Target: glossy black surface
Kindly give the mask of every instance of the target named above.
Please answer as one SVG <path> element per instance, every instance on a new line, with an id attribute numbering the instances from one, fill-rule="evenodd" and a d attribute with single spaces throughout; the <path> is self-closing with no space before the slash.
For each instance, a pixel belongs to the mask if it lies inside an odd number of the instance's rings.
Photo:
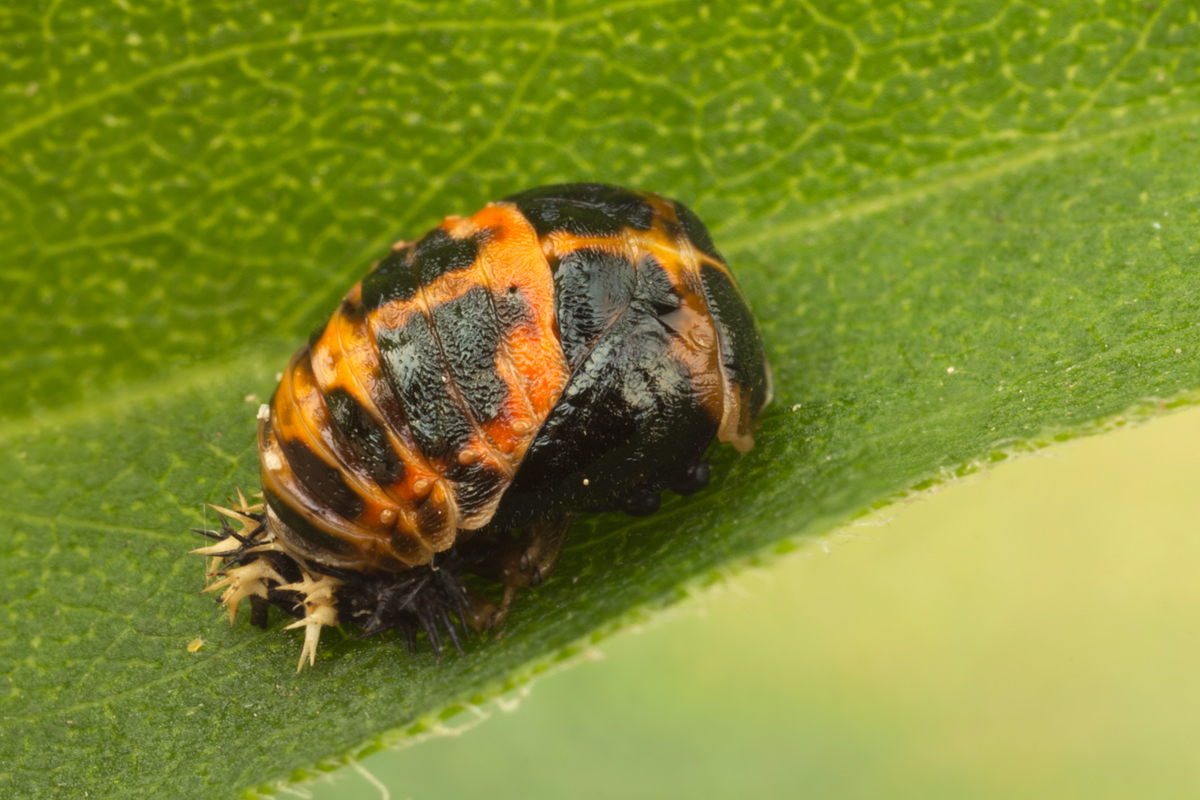
<path id="1" fill-rule="evenodd" d="M 573 369 L 604 332 L 624 313 L 633 298 L 637 276 L 635 265 L 623 256 L 589 249 L 582 249 L 571 253 L 559 260 L 554 278 L 556 314 L 562 346 L 568 365 Z"/>
<path id="2" fill-rule="evenodd" d="M 372 310 L 391 300 L 411 300 L 420 287 L 429 285 L 448 272 L 468 269 L 474 264 L 479 248 L 478 237 L 454 238 L 438 227 L 431 231 L 415 243 L 390 254 L 362 281 L 362 303 L 367 310 Z"/>
<path id="3" fill-rule="evenodd" d="M 265 502 L 275 514 L 288 528 L 314 546 L 338 554 L 348 554 L 353 551 L 350 543 L 324 531 L 312 524 L 302 515 L 265 487 L 263 487 L 263 496 Z"/>
<path id="4" fill-rule="evenodd" d="M 451 376 L 471 414 L 479 422 L 488 422 L 496 417 L 509 393 L 508 386 L 496 372 L 496 354 L 504 332 L 494 310 L 489 290 L 479 285 L 459 297 L 433 308 L 434 326 Z"/>
<path id="5" fill-rule="evenodd" d="M 769 398 L 770 385 L 763 344 L 751 312 L 740 292 L 729 276 L 719 269 L 705 265 L 700 272 L 709 307 L 720 337 L 722 354 L 727 373 L 734 383 L 750 391 L 750 418 L 755 419 Z"/>
<path id="6" fill-rule="evenodd" d="M 377 337 L 383 374 L 391 387 L 419 449 L 454 486 L 460 511 L 467 516 L 494 497 L 506 480 L 490 463 L 481 461 L 462 465 L 457 457 L 470 444 L 475 431 L 471 414 L 477 409 L 493 416 L 508 390 L 495 373 L 495 354 L 499 335 L 498 324 L 485 289 L 480 288 L 434 308 L 435 328 L 423 314 L 414 314 L 402 328 L 378 330 Z"/>
<path id="7" fill-rule="evenodd" d="M 718 422 L 697 401 L 690 372 L 670 355 L 671 332 L 658 318 L 679 305 L 665 272 L 650 258 L 639 264 L 631 296 L 624 310 L 580 360 L 563 393 L 531 445 L 495 516 L 494 526 L 524 526 L 568 511 L 620 507 L 637 512 L 650 510 L 656 491 L 684 475 L 700 458 L 717 431 Z"/>
<path id="8" fill-rule="evenodd" d="M 345 443 L 380 486 L 386 486 L 402 479 L 405 473 L 405 465 L 390 444 L 383 426 L 349 393 L 341 389 L 336 389 L 323 395 L 327 407 Z"/>
<path id="9" fill-rule="evenodd" d="M 637 230 L 649 230 L 653 219 L 653 209 L 641 196 L 626 189 L 610 185 L 581 183 L 544 186 L 510 196 L 504 199 L 516 204 L 541 237 L 557 229 L 581 236 L 601 236 L 619 233 L 622 228 L 627 227 Z"/>
<path id="10" fill-rule="evenodd" d="M 418 312 L 410 317 L 407 323 L 398 329 L 382 329 L 377 332 L 382 371 L 400 404 L 416 443 L 424 455 L 431 458 L 453 456 L 469 442 L 473 429 L 464 409 L 454 402 L 450 392 L 447 373 L 437 340 L 427 318 Z"/>
<path id="11" fill-rule="evenodd" d="M 333 511 L 347 520 L 352 520 L 362 512 L 364 506 L 360 497 L 346 483 L 339 469 L 326 463 L 302 439 L 289 439 L 280 434 L 277 429 L 276 435 L 283 453 L 295 476 L 313 496 L 321 498 L 324 504 Z"/>
<path id="12" fill-rule="evenodd" d="M 698 250 L 715 259 L 724 262 L 724 260 L 717 250 L 706 227 L 695 214 L 692 210 L 679 201 L 672 201 L 678 219 L 683 231 Z"/>

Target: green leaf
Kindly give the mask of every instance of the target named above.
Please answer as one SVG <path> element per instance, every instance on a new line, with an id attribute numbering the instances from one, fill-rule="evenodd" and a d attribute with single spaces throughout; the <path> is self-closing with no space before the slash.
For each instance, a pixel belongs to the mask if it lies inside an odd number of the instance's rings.
<path id="1" fill-rule="evenodd" d="M 0 355 L 0 670 L 0 788 L 9 796 L 231 797 L 337 765 L 337 758 L 414 734 L 571 656 L 579 647 L 740 564 L 769 557 L 874 507 L 1018 451 L 1196 400 L 1200 384 L 1200 161 L 1200 22 L 1191 3 L 974 3 L 939 12 L 878 2 L 699 6 L 686 2 L 499 4 L 333 3 L 265 9 L 246 3 L 130 5 L 67 0 L 0 11 L 0 311 L 10 343 Z M 294 677 L 298 633 L 229 625 L 207 595 L 189 528 L 205 523 L 202 504 L 257 485 L 253 414 L 291 351 L 390 242 L 521 188 L 564 180 L 605 180 L 680 197 L 708 221 L 760 317 L 778 388 L 751 455 L 716 451 L 714 488 L 639 521 L 609 514 L 581 521 L 552 580 L 524 596 L 500 641 L 472 640 L 463 659 L 406 654 L 397 640 L 326 636 L 316 668 Z"/>

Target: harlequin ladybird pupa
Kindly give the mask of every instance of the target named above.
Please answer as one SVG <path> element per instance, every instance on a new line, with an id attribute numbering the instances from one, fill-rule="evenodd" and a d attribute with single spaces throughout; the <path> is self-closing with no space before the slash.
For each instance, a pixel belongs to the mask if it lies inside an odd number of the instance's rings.
<path id="1" fill-rule="evenodd" d="M 685 205 L 656 195 L 594 183 L 536 188 L 491 204 L 469 217 L 449 217 L 417 241 L 396 243 L 292 357 L 269 404 L 257 415 L 263 502 L 251 504 L 239 493 L 236 508 L 221 508 L 222 530 L 204 532 L 216 542 L 194 552 L 211 557 L 208 592 L 219 590 L 233 622 L 241 600 L 250 598 L 252 622 L 265 626 L 269 604 L 282 608 L 306 632 L 299 668 L 314 661 L 321 628 L 351 621 L 368 635 L 397 628 L 411 647 L 422 630 L 438 655 L 446 637 L 461 651 L 456 625 L 487 631 L 504 622 L 520 589 L 542 583 L 557 563 L 573 514 L 619 510 L 640 516 L 657 510 L 661 490 L 688 494 L 706 486 L 710 474 L 704 454 L 714 438 L 749 451 L 755 420 L 771 397 L 770 371 L 751 311 L 704 225 Z M 504 587 L 498 604 L 462 580 L 466 574 Z"/>

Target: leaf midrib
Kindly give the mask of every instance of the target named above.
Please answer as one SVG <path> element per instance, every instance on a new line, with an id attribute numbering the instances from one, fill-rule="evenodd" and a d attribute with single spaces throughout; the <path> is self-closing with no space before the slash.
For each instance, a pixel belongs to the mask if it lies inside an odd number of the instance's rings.
<path id="1" fill-rule="evenodd" d="M 942 193 L 949 193 L 1005 176 L 1026 167 L 1062 156 L 1073 155 L 1097 145 L 1127 137 L 1153 132 L 1162 127 L 1191 121 L 1200 123 L 1200 110 L 1194 109 L 1163 115 L 1157 118 L 1081 136 L 1065 130 L 1039 146 L 1017 152 L 1009 152 L 999 156 L 987 156 L 958 164 L 939 165 L 930 171 L 939 173 L 880 194 L 865 190 L 850 200 L 831 200 L 820 205 L 823 211 L 786 222 L 769 223 L 741 236 L 722 239 L 721 249 L 729 253 L 749 249 L 762 242 L 798 233 L 818 230 L 840 223 L 887 211 L 906 204 L 923 201 Z M 727 230 L 733 223 L 713 225 L 715 231 Z M 941 176 L 941 171 L 951 171 L 953 176 Z"/>
<path id="2" fill-rule="evenodd" d="M 860 193 L 854 199 L 830 201 L 819 206 L 819 211 L 795 220 L 767 223 L 739 236 L 720 237 L 722 250 L 729 254 L 753 249 L 758 244 L 801 233 L 816 231 L 989 181 L 1041 162 L 1080 152 L 1104 143 L 1152 132 L 1164 126 L 1200 121 L 1200 110 L 1189 110 L 1084 136 L 1060 133 L 1051 141 L 1025 151 L 977 159 L 964 165 L 953 165 L 954 175 L 947 177 L 940 175 L 893 188 L 881 194 Z M 0 423 L 0 441 L 10 440 L 51 427 L 59 427 L 109 416 L 122 409 L 173 396 L 234 374 L 260 374 L 287 356 L 281 352 L 261 353 L 234 360 L 213 362 L 203 366 L 182 369 L 166 377 L 107 393 L 97 400 L 82 400 L 69 406 Z M 386 241 L 382 240 L 364 248 L 367 252 L 380 249 Z M 727 223 L 713 226 L 717 232 L 734 226 Z M 323 302 L 324 294 L 317 291 L 314 302 Z M 292 315 L 299 319 L 303 312 Z"/>

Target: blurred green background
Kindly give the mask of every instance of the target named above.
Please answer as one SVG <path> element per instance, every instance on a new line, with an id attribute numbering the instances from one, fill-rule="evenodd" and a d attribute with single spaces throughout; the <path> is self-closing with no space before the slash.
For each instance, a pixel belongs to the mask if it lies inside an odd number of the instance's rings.
<path id="1" fill-rule="evenodd" d="M 538 681 L 515 714 L 497 710 L 488 721 L 461 734 L 366 758 L 362 764 L 395 798 L 622 797 L 1001 797 L 1088 798 L 1187 797 L 1200 793 L 1200 537 L 1196 536 L 1200 510 L 1200 409 L 1060 446 L 900 507 L 887 508 L 874 524 L 858 525 L 768 569 L 748 573 L 642 633 L 623 633 L 601 645 L 605 657 Z M 316 800 L 379 798 L 382 792 L 355 769 L 344 769 L 310 790 Z"/>

